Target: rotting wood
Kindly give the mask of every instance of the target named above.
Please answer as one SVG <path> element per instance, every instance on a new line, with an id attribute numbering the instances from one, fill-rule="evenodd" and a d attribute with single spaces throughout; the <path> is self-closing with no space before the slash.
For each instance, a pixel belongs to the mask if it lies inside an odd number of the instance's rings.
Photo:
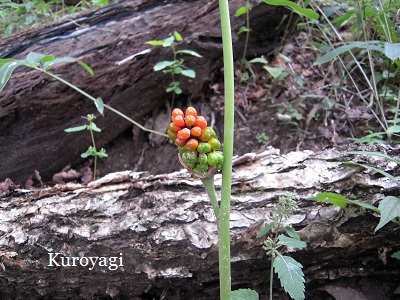
<path id="1" fill-rule="evenodd" d="M 0 299 L 89 299 L 110 297 L 116 299 L 218 299 L 217 228 L 210 204 L 200 181 L 190 177 L 186 170 L 170 174 L 149 175 L 144 172 L 127 171 L 110 174 L 88 185 L 68 184 L 37 191 L 16 191 L 0 200 L 0 248 L 1 254 Z M 278 196 L 290 192 L 300 197 L 299 208 L 289 220 L 299 230 L 302 237 L 310 245 L 303 251 L 292 251 L 288 254 L 303 264 L 307 282 L 308 299 L 325 299 L 328 291 L 343 289 L 365 295 L 369 289 L 381 293 L 380 299 L 389 299 L 400 275 L 400 263 L 389 256 L 400 248 L 400 227 L 388 225 L 374 234 L 373 230 L 379 219 L 369 212 L 352 207 L 344 211 L 328 205 L 307 201 L 309 197 L 324 191 L 335 191 L 351 199 L 363 200 L 373 205 L 386 194 L 398 194 L 398 189 L 391 181 L 355 167 L 341 165 L 346 159 L 342 150 L 330 149 L 316 153 L 309 151 L 294 152 L 280 156 L 278 150 L 271 148 L 259 154 L 250 154 L 236 160 L 233 177 L 232 212 L 231 216 L 233 288 L 249 287 L 265 294 L 269 269 L 268 260 L 261 248 L 263 240 L 254 237 L 269 218 Z M 97 266 L 92 271 L 85 267 L 49 267 L 49 253 L 61 253 L 66 257 L 94 256 L 123 257 L 123 266 L 113 270 Z M 397 167 L 386 164 L 388 172 L 395 172 Z M 220 187 L 221 176 L 216 174 L 216 187 Z M 382 158 L 374 158 L 374 163 L 383 163 Z M 398 156 L 398 147 L 392 154 Z"/>
<path id="2" fill-rule="evenodd" d="M 155 48 L 145 44 L 148 40 L 165 39 L 174 31 L 180 32 L 186 42 L 182 47 L 202 54 L 202 59 L 186 58 L 186 65 L 196 71 L 196 80 L 180 78 L 183 94 L 181 100 L 204 98 L 204 93 L 210 81 L 222 67 L 222 40 L 219 25 L 219 11 L 217 1 L 200 0 L 182 1 L 137 0 L 123 2 L 112 6 L 90 12 L 74 20 L 31 31 L 0 41 L 0 57 L 25 58 L 29 52 L 39 52 L 59 57 L 70 56 L 83 61 L 93 68 L 95 76 L 91 76 L 77 64 L 69 64 L 53 68 L 54 72 L 95 97 L 101 97 L 108 104 L 141 123 L 146 115 L 167 104 L 170 98 L 164 91 L 171 80 L 160 72 L 154 73 L 152 68 L 157 61 L 171 59 L 170 51 L 161 47 Z M 90 143 L 89 135 L 85 132 L 72 134 L 65 133 L 63 129 L 83 124 L 81 117 L 96 111 L 92 102 L 64 85 L 36 71 L 19 68 L 0 95 L 0 152 L 7 155 L 7 159 L 0 160 L 0 182 L 8 177 L 16 183 L 24 182 L 37 169 L 45 180 L 50 180 L 52 175 L 71 163 L 75 165 L 82 160 L 79 154 L 85 151 Z M 276 47 L 284 27 L 276 29 L 286 9 L 259 3 L 252 10 L 252 32 L 249 43 L 249 56 L 266 55 Z M 105 116 L 97 119 L 96 124 L 104 131 L 96 137 L 98 146 L 102 147 L 114 140 L 133 125 L 113 113 L 106 111 Z M 235 35 L 239 28 L 244 25 L 244 18 L 232 17 L 234 39 L 235 57 L 242 57 L 244 36 Z M 232 14 L 244 3 L 239 0 L 232 0 L 230 4 Z M 152 127 L 164 132 L 167 124 L 154 121 Z M 131 154 L 140 153 L 142 148 L 140 142 L 130 149 Z M 154 149 L 150 148 L 144 155 L 151 155 Z M 135 55 L 134 59 L 126 59 Z M 168 116 L 163 122 L 168 122 Z"/>

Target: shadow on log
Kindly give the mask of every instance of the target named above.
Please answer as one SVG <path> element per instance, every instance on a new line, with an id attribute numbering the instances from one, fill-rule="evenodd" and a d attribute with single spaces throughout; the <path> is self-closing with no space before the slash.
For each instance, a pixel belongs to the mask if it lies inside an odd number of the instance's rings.
<path id="1" fill-rule="evenodd" d="M 218 299 L 217 227 L 207 196 L 199 180 L 192 179 L 186 170 L 170 174 L 154 175 L 128 171 L 110 174 L 88 185 L 68 184 L 35 191 L 18 190 L 0 199 L 0 299 Z M 397 187 L 391 181 L 351 166 L 342 166 L 342 161 L 346 160 L 338 150 L 333 149 L 320 152 L 303 151 L 280 155 L 278 150 L 271 148 L 260 154 L 248 154 L 234 161 L 231 225 L 232 247 L 232 288 L 252 288 L 266 296 L 268 284 L 269 261 L 261 247 L 264 240 L 254 238 L 264 224 L 270 220 L 270 214 L 277 202 L 278 196 L 290 192 L 300 197 L 299 208 L 288 221 L 294 225 L 309 246 L 304 250 L 287 253 L 303 265 L 306 278 L 307 299 L 336 299 L 331 296 L 341 294 L 343 299 L 394 299 L 393 294 L 400 277 L 400 262 L 389 256 L 400 249 L 400 227 L 393 224 L 373 233 L 379 218 L 354 206 L 344 210 L 306 200 L 322 191 L 335 191 L 351 199 L 358 199 L 373 205 L 385 195 L 398 193 Z M 76 266 L 61 267 L 61 258 L 77 257 Z M 80 257 L 107 257 L 94 266 Z M 286 299 L 275 280 L 278 299 Z M 220 186 L 220 175 L 216 175 L 216 186 Z"/>
<path id="2" fill-rule="evenodd" d="M 183 91 L 182 100 L 203 98 L 210 81 L 222 68 L 222 39 L 220 31 L 218 2 L 205 0 L 187 1 L 152 1 L 139 0 L 125 2 L 91 12 L 75 20 L 21 34 L 4 40 L 0 42 L 0 57 L 25 58 L 29 52 L 52 54 L 58 57 L 71 56 L 83 61 L 93 68 L 95 75 L 90 77 L 78 64 L 68 64 L 51 70 L 95 97 L 100 97 L 108 104 L 141 123 L 146 115 L 165 105 L 170 100 L 165 91 L 170 79 L 161 72 L 154 73 L 152 69 L 156 62 L 172 58 L 168 49 L 154 48 L 144 43 L 151 40 L 164 39 L 174 31 L 180 31 L 186 42 L 182 47 L 202 54 L 202 59 L 186 58 L 187 66 L 196 70 L 196 80 L 180 80 Z M 38 72 L 22 68 L 17 70 L 0 96 L 0 152 L 7 154 L 7 158 L 0 161 L 0 182 L 8 177 L 15 182 L 23 182 L 37 169 L 46 181 L 68 164 L 81 162 L 80 155 L 90 144 L 90 137 L 85 132 L 72 136 L 63 129 L 83 124 L 81 117 L 96 111 L 92 102 L 66 86 Z M 259 3 L 252 11 L 252 34 L 249 42 L 250 56 L 270 53 L 276 46 L 284 26 L 276 30 L 286 9 Z M 98 118 L 96 124 L 104 130 L 97 138 L 97 146 L 102 147 L 114 140 L 133 125 L 111 112 L 105 111 L 105 118 Z M 232 17 L 233 24 L 235 55 L 241 58 L 244 38 L 235 34 L 244 23 L 244 19 Z M 123 64 L 117 64 L 125 59 L 146 49 L 151 49 L 150 53 L 139 55 Z M 233 16 L 236 9 L 244 4 L 240 0 L 232 0 L 230 4 Z M 167 124 L 154 122 L 152 128 L 164 132 Z M 130 153 L 141 153 L 142 143 L 131 149 Z M 146 154 L 150 155 L 151 147 Z M 157 165 L 157 155 L 154 160 Z"/>

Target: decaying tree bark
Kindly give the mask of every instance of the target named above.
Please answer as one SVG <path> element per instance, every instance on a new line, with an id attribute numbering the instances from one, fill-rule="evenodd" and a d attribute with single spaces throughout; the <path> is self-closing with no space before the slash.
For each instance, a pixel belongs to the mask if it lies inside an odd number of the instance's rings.
<path id="1" fill-rule="evenodd" d="M 191 49 L 201 54 L 203 59 L 186 58 L 186 65 L 197 72 L 196 80 L 180 79 L 183 92 L 182 99 L 203 98 L 203 91 L 217 71 L 222 67 L 222 42 L 220 30 L 218 2 L 205 0 L 181 1 L 136 0 L 124 2 L 89 13 L 77 19 L 42 29 L 32 31 L 0 41 L 0 57 L 25 58 L 29 52 L 53 54 L 57 57 L 71 56 L 83 61 L 92 67 L 95 73 L 92 77 L 77 64 L 68 64 L 51 70 L 95 97 L 101 97 L 106 103 L 142 123 L 143 117 L 166 103 L 169 97 L 164 91 L 171 80 L 160 72 L 154 73 L 152 68 L 157 61 L 171 59 L 172 53 L 168 49 L 152 47 L 144 43 L 150 40 L 165 39 L 174 31 L 180 31 L 186 42 L 181 49 Z M 36 169 L 47 179 L 70 163 L 80 161 L 79 155 L 86 150 L 91 140 L 85 131 L 72 137 L 62 130 L 82 124 L 81 117 L 96 111 L 92 102 L 64 85 L 36 71 L 18 68 L 6 88 L 0 95 L 0 152 L 8 157 L 0 161 L 0 182 L 8 177 L 17 182 L 23 182 Z M 249 43 L 249 56 L 267 54 L 274 49 L 284 28 L 276 29 L 286 9 L 259 3 L 252 10 L 251 37 Z M 97 119 L 97 125 L 104 130 L 97 138 L 97 145 L 102 148 L 132 125 L 113 113 L 106 111 L 105 117 Z M 242 55 L 244 37 L 235 34 L 244 23 L 244 19 L 232 17 L 236 57 Z M 234 0 L 230 3 L 232 14 L 244 3 L 239 0 Z M 153 129 L 165 132 L 165 124 L 154 121 Z M 144 54 L 144 49 L 152 52 Z"/>
<path id="2" fill-rule="evenodd" d="M 0 299 L 218 299 L 217 228 L 210 204 L 199 180 L 192 179 L 186 171 L 154 176 L 141 172 L 127 171 L 109 175 L 87 186 L 68 184 L 37 191 L 18 190 L 0 200 L 1 213 L 0 218 Z M 303 264 L 306 277 L 307 299 L 389 299 L 400 277 L 400 263 L 389 256 L 400 248 L 400 228 L 390 224 L 373 234 L 379 218 L 354 206 L 343 211 L 328 205 L 312 202 L 305 199 L 324 191 L 335 191 L 349 198 L 374 203 L 387 194 L 398 195 L 395 184 L 388 180 L 354 167 L 340 165 L 344 159 L 340 151 L 332 149 L 316 153 L 309 151 L 293 152 L 283 156 L 271 148 L 260 154 L 249 154 L 235 160 L 233 186 L 231 223 L 232 237 L 232 276 L 233 288 L 252 288 L 265 295 L 268 283 L 269 261 L 261 247 L 263 240 L 254 237 L 268 220 L 279 195 L 289 192 L 299 196 L 299 209 L 290 219 L 309 246 L 304 250 L 287 253 Z M 54 260 L 60 263 L 60 257 L 116 257 L 116 270 L 110 270 L 104 263 L 95 267 L 78 265 L 68 267 L 58 266 L 49 259 L 49 253 L 62 253 Z M 392 172 L 395 167 L 383 162 L 386 169 Z M 216 175 L 217 188 L 220 184 L 220 175 Z M 374 165 L 381 160 L 374 158 Z"/>

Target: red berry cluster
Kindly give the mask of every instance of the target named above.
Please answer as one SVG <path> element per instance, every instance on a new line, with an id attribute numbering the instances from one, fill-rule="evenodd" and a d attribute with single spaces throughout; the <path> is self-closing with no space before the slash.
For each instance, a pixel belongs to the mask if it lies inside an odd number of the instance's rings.
<path id="1" fill-rule="evenodd" d="M 186 167 L 203 176 L 207 176 L 210 166 L 214 167 L 218 170 L 222 169 L 223 161 L 224 157 L 222 152 L 217 150 L 221 147 L 221 143 L 217 138 L 214 129 L 207 126 L 207 121 L 203 116 L 197 115 L 196 109 L 192 107 L 188 107 L 184 114 L 182 110 L 176 107 L 172 112 L 172 122 L 169 124 L 167 133 L 171 140 L 173 140 L 179 149 L 181 161 L 185 164 Z"/>

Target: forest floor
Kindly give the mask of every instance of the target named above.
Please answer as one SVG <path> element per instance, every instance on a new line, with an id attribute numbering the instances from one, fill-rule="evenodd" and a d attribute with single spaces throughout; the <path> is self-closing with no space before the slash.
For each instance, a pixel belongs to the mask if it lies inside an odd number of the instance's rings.
<path id="1" fill-rule="evenodd" d="M 312 35 L 304 31 L 295 32 L 274 54 L 264 56 L 269 63 L 265 66 L 276 68 L 282 73 L 277 78 L 273 78 L 261 63 L 247 63 L 243 66 L 236 62 L 235 115 L 235 132 L 234 155 L 240 155 L 251 152 L 262 152 L 268 145 L 278 149 L 283 153 L 306 149 L 315 151 L 352 142 L 350 138 L 360 138 L 365 135 L 364 131 L 375 125 L 374 117 L 363 101 L 353 92 L 354 88 L 343 79 L 338 69 L 338 64 L 327 64 L 319 66 L 313 66 L 314 61 L 318 58 L 318 51 L 311 46 Z M 140 171 L 148 171 L 153 174 L 166 173 L 181 169 L 176 154 L 176 147 L 170 142 L 150 136 L 135 128 L 128 131 L 106 147 L 110 157 L 100 162 L 99 174 L 128 169 Z M 176 98 L 174 106 L 182 108 L 192 105 L 211 122 L 221 140 L 223 135 L 223 75 L 221 71 L 204 89 L 204 98 L 198 99 Z M 169 103 L 142 122 L 151 125 L 169 118 L 171 108 Z"/>

